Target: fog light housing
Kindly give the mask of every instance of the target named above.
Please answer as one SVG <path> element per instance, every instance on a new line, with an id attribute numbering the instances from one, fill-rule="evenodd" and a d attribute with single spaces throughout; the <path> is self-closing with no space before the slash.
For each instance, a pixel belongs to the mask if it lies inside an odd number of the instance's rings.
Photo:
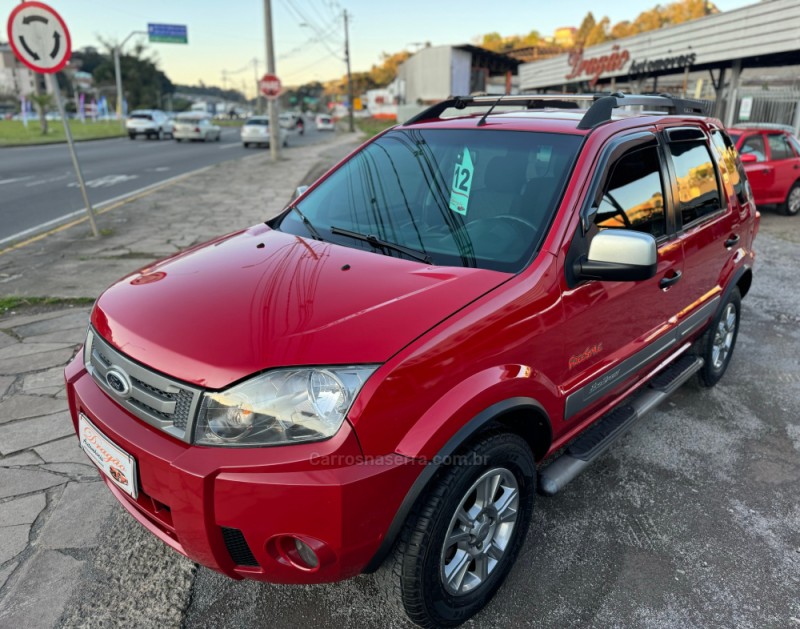
<path id="1" fill-rule="evenodd" d="M 304 542 L 298 538 L 294 538 L 294 542 L 295 548 L 301 560 L 305 563 L 307 568 L 312 569 L 316 568 L 318 566 L 319 562 L 317 557 L 313 550 Z"/>

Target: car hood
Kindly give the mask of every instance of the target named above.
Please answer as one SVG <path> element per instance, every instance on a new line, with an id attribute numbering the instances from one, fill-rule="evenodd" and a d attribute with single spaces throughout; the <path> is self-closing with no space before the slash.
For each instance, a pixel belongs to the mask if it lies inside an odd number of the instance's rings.
<path id="1" fill-rule="evenodd" d="M 92 324 L 104 338 L 133 359 L 176 378 L 205 387 L 220 388 L 259 371 L 282 366 L 381 363 L 452 313 L 510 278 L 504 273 L 470 268 L 438 267 L 286 234 L 262 225 L 203 244 L 143 269 L 117 282 L 99 297 L 92 314 Z"/>

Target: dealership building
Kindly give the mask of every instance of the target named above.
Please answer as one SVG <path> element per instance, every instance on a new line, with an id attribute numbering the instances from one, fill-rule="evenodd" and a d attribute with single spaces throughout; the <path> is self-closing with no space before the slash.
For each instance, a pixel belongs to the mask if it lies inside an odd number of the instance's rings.
<path id="1" fill-rule="evenodd" d="M 647 32 L 543 60 L 519 66 L 519 86 L 521 92 L 562 92 L 569 93 L 591 91 L 662 92 L 667 91 L 714 101 L 714 113 L 728 125 L 745 120 L 789 124 L 800 129 L 800 0 L 765 0 L 756 4 L 708 16 L 678 25 Z"/>

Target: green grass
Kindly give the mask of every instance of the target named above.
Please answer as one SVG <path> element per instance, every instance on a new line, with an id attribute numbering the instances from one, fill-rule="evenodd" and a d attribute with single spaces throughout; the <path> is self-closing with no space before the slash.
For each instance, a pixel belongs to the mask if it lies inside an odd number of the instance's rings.
<path id="1" fill-rule="evenodd" d="M 39 120 L 29 120 L 27 129 L 21 121 L 0 120 L 0 146 L 38 144 L 66 142 L 63 121 L 48 121 L 48 131 L 47 135 L 42 135 Z M 92 122 L 87 120 L 85 124 L 76 119 L 68 121 L 75 140 L 86 140 L 125 136 L 125 131 L 117 121 L 104 121 Z"/>
<path id="2" fill-rule="evenodd" d="M 96 299 L 86 297 L 74 298 L 38 297 L 0 297 L 0 316 L 10 311 L 28 307 L 43 306 L 81 306 L 92 305 Z"/>
<path id="3" fill-rule="evenodd" d="M 376 135 L 384 130 L 397 124 L 397 121 L 393 120 L 370 118 L 364 118 L 362 119 L 356 119 L 355 122 L 357 128 L 369 137 Z"/>

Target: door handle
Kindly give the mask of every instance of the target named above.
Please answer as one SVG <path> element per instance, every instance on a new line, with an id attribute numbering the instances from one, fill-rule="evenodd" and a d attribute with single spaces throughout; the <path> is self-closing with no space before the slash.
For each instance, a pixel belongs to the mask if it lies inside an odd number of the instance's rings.
<path id="1" fill-rule="evenodd" d="M 740 236 L 738 234 L 734 234 L 726 240 L 724 244 L 726 248 L 730 248 L 737 244 L 740 240 Z"/>
<path id="2" fill-rule="evenodd" d="M 682 276 L 682 272 L 678 270 L 672 277 L 664 277 L 660 280 L 659 285 L 660 288 L 664 289 L 668 288 L 676 283 L 680 280 Z"/>

